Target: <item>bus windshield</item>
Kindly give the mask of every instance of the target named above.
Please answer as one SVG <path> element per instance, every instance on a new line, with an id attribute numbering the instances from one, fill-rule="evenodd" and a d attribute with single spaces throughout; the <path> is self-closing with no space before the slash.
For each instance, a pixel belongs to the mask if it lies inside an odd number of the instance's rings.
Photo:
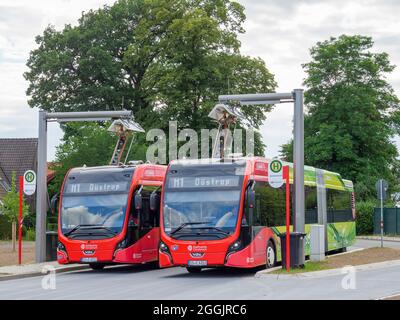
<path id="1" fill-rule="evenodd" d="M 62 197 L 61 220 L 62 232 L 65 234 L 70 232 L 80 226 L 85 226 L 86 228 L 90 228 L 90 226 L 102 227 L 116 234 L 121 232 L 124 224 L 125 215 L 127 204 L 128 194 L 99 194 L 95 195 L 72 195 Z"/>
<path id="2" fill-rule="evenodd" d="M 240 190 L 221 190 L 205 191 L 173 191 L 165 193 L 164 200 L 164 229 L 166 233 L 175 234 L 203 230 L 203 232 L 216 233 L 221 233 L 228 235 L 234 232 L 238 218 L 240 199 Z"/>

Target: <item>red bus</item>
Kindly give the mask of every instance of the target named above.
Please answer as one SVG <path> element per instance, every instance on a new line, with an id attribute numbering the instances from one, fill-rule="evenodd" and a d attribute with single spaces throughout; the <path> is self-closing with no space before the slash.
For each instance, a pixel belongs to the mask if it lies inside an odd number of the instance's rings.
<path id="1" fill-rule="evenodd" d="M 166 166 L 147 164 L 137 164 L 139 165 L 117 166 L 83 167 L 71 169 L 65 177 L 60 196 L 58 230 L 59 243 L 57 250 L 57 259 L 60 264 L 77 263 L 89 264 L 93 269 L 101 269 L 108 264 L 137 264 L 158 261 L 158 247 L 160 238 L 159 223 L 159 202 L 162 184 L 166 170 Z"/>
<path id="2" fill-rule="evenodd" d="M 268 160 L 260 157 L 248 157 L 244 158 L 189 160 L 172 161 L 168 167 L 161 197 L 161 240 L 159 250 L 159 263 L 161 267 L 179 266 L 186 267 L 189 272 L 197 272 L 206 267 L 227 267 L 250 268 L 264 265 L 268 268 L 273 266 L 281 259 L 279 235 L 285 232 L 285 185 L 276 189 L 269 186 L 267 177 Z M 326 224 L 326 251 L 343 250 L 355 242 L 355 220 L 353 189 L 351 181 L 342 179 L 339 174 L 305 166 L 305 230 L 307 234 L 305 241 L 305 252 L 307 256 L 310 251 L 310 224 Z M 292 164 L 286 163 L 290 168 L 290 189 L 292 193 L 293 171 Z"/>

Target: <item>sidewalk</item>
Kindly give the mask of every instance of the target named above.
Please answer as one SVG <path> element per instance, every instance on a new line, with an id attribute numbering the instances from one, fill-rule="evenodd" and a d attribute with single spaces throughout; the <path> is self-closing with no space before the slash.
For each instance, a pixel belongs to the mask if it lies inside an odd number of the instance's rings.
<path id="1" fill-rule="evenodd" d="M 56 273 L 61 273 L 71 271 L 88 269 L 90 267 L 87 265 L 76 264 L 64 265 L 59 265 L 57 261 L 48 262 L 35 264 L 27 264 L 19 266 L 20 265 L 6 266 L 0 267 L 0 281 L 7 280 L 38 276 L 47 274 L 53 267 Z"/>
<path id="2" fill-rule="evenodd" d="M 373 235 L 369 235 L 367 236 L 359 236 L 355 237 L 358 239 L 367 240 L 381 240 L 381 237 L 379 236 Z M 393 237 L 385 236 L 384 235 L 383 240 L 386 241 L 400 242 L 400 236 Z"/>

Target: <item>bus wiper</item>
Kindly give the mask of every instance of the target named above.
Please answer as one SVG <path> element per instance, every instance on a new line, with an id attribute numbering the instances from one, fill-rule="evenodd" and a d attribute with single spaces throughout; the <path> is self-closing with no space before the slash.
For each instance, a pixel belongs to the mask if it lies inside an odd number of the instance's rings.
<path id="1" fill-rule="evenodd" d="M 110 232 L 115 235 L 116 234 L 118 234 L 109 228 L 101 225 L 99 225 L 82 224 L 76 226 L 72 229 L 63 235 L 67 236 L 71 235 L 71 234 L 80 229 L 104 229 Z"/>
<path id="2" fill-rule="evenodd" d="M 82 228 L 83 227 L 91 226 L 92 225 L 84 224 L 80 224 L 82 225 L 77 225 L 71 229 L 71 230 L 64 234 L 66 236 L 68 236 L 78 230 Z"/>
<path id="3" fill-rule="evenodd" d="M 184 228 L 189 225 L 206 224 L 210 222 L 206 221 L 204 222 L 187 222 L 182 224 L 169 234 L 171 234 L 171 235 L 176 233 Z"/>
<path id="4" fill-rule="evenodd" d="M 223 230 L 223 229 L 216 227 L 210 226 L 206 226 L 208 227 L 199 227 L 195 229 L 212 229 L 222 233 L 226 235 L 230 235 L 230 233 Z"/>

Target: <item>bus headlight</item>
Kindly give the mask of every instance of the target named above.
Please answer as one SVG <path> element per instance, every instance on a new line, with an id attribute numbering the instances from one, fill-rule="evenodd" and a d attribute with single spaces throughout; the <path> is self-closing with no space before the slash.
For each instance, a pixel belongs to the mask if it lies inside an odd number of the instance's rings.
<path id="1" fill-rule="evenodd" d="M 169 258 L 170 259 L 170 263 L 173 263 L 173 259 L 169 249 L 167 245 L 164 242 L 160 241 L 159 247 L 159 251 L 162 253 L 166 254 Z"/>
<path id="2" fill-rule="evenodd" d="M 128 242 L 126 238 L 124 239 L 118 243 L 117 244 L 113 254 L 113 259 L 115 259 L 117 253 L 123 249 L 127 247 Z"/>
<path id="3" fill-rule="evenodd" d="M 127 245 L 127 239 L 125 239 L 123 240 L 117 244 L 116 249 L 116 250 L 118 249 L 122 249 L 126 247 Z"/>
<path id="4" fill-rule="evenodd" d="M 168 247 L 164 242 L 160 241 L 160 243 L 159 248 L 161 252 L 165 253 L 170 255 L 170 252 Z"/>
<path id="5" fill-rule="evenodd" d="M 66 249 L 62 242 L 59 241 L 57 246 L 57 250 L 59 251 L 66 252 Z"/>
<path id="6" fill-rule="evenodd" d="M 65 259 L 63 258 L 68 259 L 68 256 L 67 251 L 63 243 L 59 241 L 58 240 L 57 251 L 61 253 L 60 255 L 57 255 L 57 259 L 60 260 Z"/>
<path id="7" fill-rule="evenodd" d="M 234 242 L 229 246 L 228 250 L 228 254 L 229 253 L 235 252 L 241 249 L 242 245 L 240 240 L 238 240 Z"/>

